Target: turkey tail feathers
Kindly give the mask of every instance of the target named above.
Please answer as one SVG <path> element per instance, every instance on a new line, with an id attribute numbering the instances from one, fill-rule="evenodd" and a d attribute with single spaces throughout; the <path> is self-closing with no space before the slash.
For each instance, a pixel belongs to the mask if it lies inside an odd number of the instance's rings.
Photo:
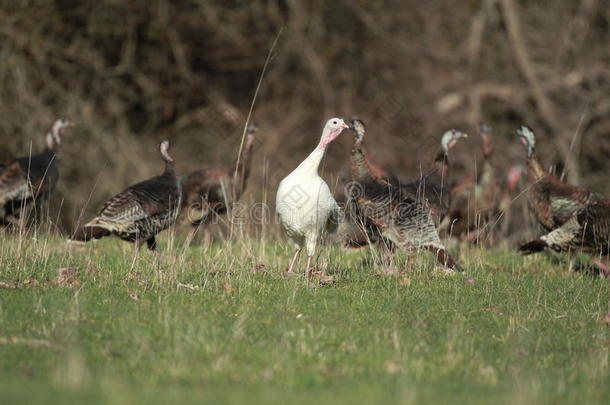
<path id="1" fill-rule="evenodd" d="M 100 239 L 111 234 L 111 232 L 104 228 L 96 226 L 86 226 L 76 231 L 74 235 L 70 239 L 71 241 L 80 242 L 88 242 L 88 241 Z"/>
<path id="2" fill-rule="evenodd" d="M 537 239 L 524 244 L 524 245 L 520 246 L 518 250 L 523 255 L 527 255 L 543 251 L 548 247 L 547 243 L 543 240 L 541 239 Z"/>

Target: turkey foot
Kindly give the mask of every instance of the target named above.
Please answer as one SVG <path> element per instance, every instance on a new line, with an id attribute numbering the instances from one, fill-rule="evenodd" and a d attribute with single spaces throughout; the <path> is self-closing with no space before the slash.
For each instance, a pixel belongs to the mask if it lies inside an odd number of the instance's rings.
<path id="1" fill-rule="evenodd" d="M 284 271 L 284 278 L 291 278 L 295 276 L 294 270 L 294 266 L 296 262 L 297 261 L 302 249 L 301 248 L 297 248 L 291 261 L 288 268 Z"/>

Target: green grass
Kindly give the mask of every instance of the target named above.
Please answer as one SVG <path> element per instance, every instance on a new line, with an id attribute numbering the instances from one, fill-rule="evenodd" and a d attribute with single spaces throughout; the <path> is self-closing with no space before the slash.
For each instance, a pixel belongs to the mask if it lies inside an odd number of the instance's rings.
<path id="1" fill-rule="evenodd" d="M 372 252 L 345 253 L 338 249 L 324 248 L 319 261 L 336 280 L 329 286 L 299 278 L 283 280 L 280 269 L 292 254 L 290 247 L 279 243 L 240 243 L 190 247 L 184 260 L 167 259 L 158 264 L 143 249 L 141 259 L 132 268 L 130 245 L 114 240 L 101 241 L 80 251 L 65 252 L 60 239 L 14 240 L 4 236 L 0 238 L 0 281 L 16 281 L 18 289 L 0 288 L 0 404 L 38 403 L 153 404 L 208 402 L 245 404 L 376 403 L 503 403 L 610 403 L 609 328 L 601 319 L 609 312 L 610 282 L 567 272 L 563 263 L 555 264 L 543 255 L 523 259 L 512 252 L 471 250 L 460 255 L 469 275 L 446 276 L 434 271 L 428 256 L 421 257 L 415 270 L 403 277 L 378 276 L 379 267 L 370 265 Z M 55 282 L 59 268 L 76 268 L 78 280 L 66 285 Z M 265 264 L 263 271 L 252 271 L 257 264 Z"/>

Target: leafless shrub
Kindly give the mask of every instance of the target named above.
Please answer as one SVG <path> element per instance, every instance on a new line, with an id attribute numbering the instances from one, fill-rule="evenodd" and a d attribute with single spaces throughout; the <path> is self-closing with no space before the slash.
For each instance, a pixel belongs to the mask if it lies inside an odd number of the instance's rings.
<path id="1" fill-rule="evenodd" d="M 483 119 L 495 127 L 496 165 L 500 173 L 525 156 L 512 131 L 518 124 L 527 123 L 537 131 L 542 162 L 567 168 L 567 178 L 608 195 L 610 111 L 610 10 L 599 0 L 518 2 L 514 0 L 370 2 L 362 1 L 258 2 L 185 0 L 76 2 L 67 0 L 0 2 L 0 134 L 2 159 L 42 148 L 42 134 L 57 116 L 67 117 L 79 124 L 66 141 L 61 157 L 62 179 L 52 202 L 51 217 L 59 217 L 64 230 L 71 230 L 79 220 L 92 214 L 101 201 L 125 186 L 163 170 L 154 144 L 169 135 L 183 172 L 216 162 L 235 162 L 245 117 L 268 50 L 279 30 L 284 28 L 256 104 L 253 116 L 261 128 L 261 145 L 255 157 L 255 169 L 245 199 L 270 201 L 278 180 L 296 165 L 316 142 L 323 120 L 332 115 L 359 115 L 370 124 L 369 149 L 385 167 L 404 178 L 415 177 L 430 163 L 443 130 L 453 126 L 471 131 Z M 455 176 L 474 171 L 480 141 L 472 136 L 467 146 L 454 150 Z M 345 134 L 326 159 L 325 170 L 330 177 L 346 164 L 350 140 Z"/>

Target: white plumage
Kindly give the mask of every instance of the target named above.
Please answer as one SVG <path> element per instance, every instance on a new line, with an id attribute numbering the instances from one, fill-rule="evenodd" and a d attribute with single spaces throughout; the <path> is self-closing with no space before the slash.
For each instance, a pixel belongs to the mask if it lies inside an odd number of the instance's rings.
<path id="1" fill-rule="evenodd" d="M 325 232 L 331 232 L 336 229 L 340 215 L 340 209 L 333 197 L 327 183 L 318 175 L 318 168 L 328 145 L 348 126 L 339 118 L 332 118 L 326 122 L 319 144 L 316 148 L 297 168 L 281 181 L 276 196 L 276 210 L 283 226 L 289 238 L 295 245 L 296 251 L 287 271 L 288 273 L 292 273 L 294 265 L 303 247 L 307 250 L 307 273 L 310 274 L 312 257 L 315 253 L 317 243 L 321 235 Z"/>

